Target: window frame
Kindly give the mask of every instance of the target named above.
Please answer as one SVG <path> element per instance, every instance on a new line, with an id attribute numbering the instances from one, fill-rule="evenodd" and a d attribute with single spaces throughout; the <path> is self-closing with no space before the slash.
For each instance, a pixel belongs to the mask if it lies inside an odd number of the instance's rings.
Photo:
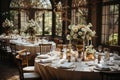
<path id="1" fill-rule="evenodd" d="M 113 5 L 118 4 L 119 6 L 119 10 L 118 8 L 119 12 L 118 14 L 119 18 L 118 19 L 120 18 L 120 2 L 116 1 L 110 1 L 106 2 L 99 2 L 97 5 L 97 15 L 100 15 L 95 17 L 97 17 L 97 27 L 96 32 L 97 30 L 97 37 L 98 35 L 96 43 L 98 44 L 95 46 L 101 45 L 101 44 L 105 46 L 107 46 L 111 47 L 120 46 L 120 20 L 118 20 L 118 40 L 118 45 L 111 45 L 107 44 L 102 44 L 102 11 L 102 6 L 109 5 Z"/>

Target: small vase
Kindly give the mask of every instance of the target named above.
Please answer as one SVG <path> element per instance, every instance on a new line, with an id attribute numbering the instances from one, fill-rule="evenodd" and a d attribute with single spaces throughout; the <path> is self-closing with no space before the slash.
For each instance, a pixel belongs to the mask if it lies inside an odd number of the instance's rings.
<path id="1" fill-rule="evenodd" d="M 85 50 L 86 46 L 85 48 L 86 44 L 85 46 L 85 40 L 83 40 L 83 56 L 82 61 L 85 61 L 86 59 L 86 54 Z"/>

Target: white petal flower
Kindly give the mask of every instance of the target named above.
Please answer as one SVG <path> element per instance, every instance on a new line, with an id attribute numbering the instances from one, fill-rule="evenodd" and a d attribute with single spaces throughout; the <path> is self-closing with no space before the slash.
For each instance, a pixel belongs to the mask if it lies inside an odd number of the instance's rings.
<path id="1" fill-rule="evenodd" d="M 88 28 L 89 26 L 89 28 L 93 26 L 90 22 L 87 26 Z"/>
<path id="2" fill-rule="evenodd" d="M 71 38 L 70 34 L 69 36 L 68 34 L 66 38 L 68 39 L 66 40 L 68 40 L 72 39 Z"/>
<path id="3" fill-rule="evenodd" d="M 73 39 L 77 39 L 77 36 L 79 35 L 75 34 L 73 35 Z"/>
<path id="4" fill-rule="evenodd" d="M 78 32 L 78 28 L 76 27 L 75 26 L 72 30 L 74 31 L 72 32 Z"/>

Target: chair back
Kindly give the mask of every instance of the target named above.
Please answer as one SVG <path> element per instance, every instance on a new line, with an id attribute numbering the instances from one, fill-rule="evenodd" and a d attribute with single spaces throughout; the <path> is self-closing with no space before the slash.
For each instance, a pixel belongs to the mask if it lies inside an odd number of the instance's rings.
<path id="1" fill-rule="evenodd" d="M 10 43 L 10 47 L 12 54 L 17 55 L 17 53 L 16 50 L 17 52 L 16 45 L 17 44 L 11 43 Z"/>
<path id="2" fill-rule="evenodd" d="M 1 46 L 2 50 L 7 51 L 7 47 L 8 45 L 6 41 L 7 40 L 2 40 L 1 42 Z"/>
<path id="3" fill-rule="evenodd" d="M 22 65 L 24 66 L 28 66 L 29 64 L 28 65 L 28 60 L 27 49 L 23 49 L 23 50 L 18 51 L 18 55 L 19 57 L 22 61 Z"/>
<path id="4" fill-rule="evenodd" d="M 64 44 L 57 44 L 56 46 L 57 50 L 58 48 L 61 52 L 63 48 L 68 48 L 68 45 Z"/>
<path id="5" fill-rule="evenodd" d="M 52 44 L 39 44 L 40 54 L 45 54 L 51 51 L 51 48 Z"/>

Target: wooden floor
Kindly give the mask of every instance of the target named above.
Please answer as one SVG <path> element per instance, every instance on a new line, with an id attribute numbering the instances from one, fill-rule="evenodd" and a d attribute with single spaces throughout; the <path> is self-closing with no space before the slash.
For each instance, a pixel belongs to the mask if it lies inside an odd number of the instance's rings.
<path id="1" fill-rule="evenodd" d="M 7 54 L 7 55 L 6 57 L 6 53 L 2 52 L 1 48 L 0 50 L 0 80 L 19 80 L 19 73 L 17 67 L 16 63 L 15 65 L 15 60 L 12 58 L 14 57 Z M 29 65 L 34 65 L 34 59 L 36 55 L 34 56 L 32 56 L 29 62 L 30 62 Z"/>
<path id="2" fill-rule="evenodd" d="M 17 67 L 15 66 L 16 65 L 8 61 L 0 61 L 0 80 L 19 80 L 19 73 Z"/>

